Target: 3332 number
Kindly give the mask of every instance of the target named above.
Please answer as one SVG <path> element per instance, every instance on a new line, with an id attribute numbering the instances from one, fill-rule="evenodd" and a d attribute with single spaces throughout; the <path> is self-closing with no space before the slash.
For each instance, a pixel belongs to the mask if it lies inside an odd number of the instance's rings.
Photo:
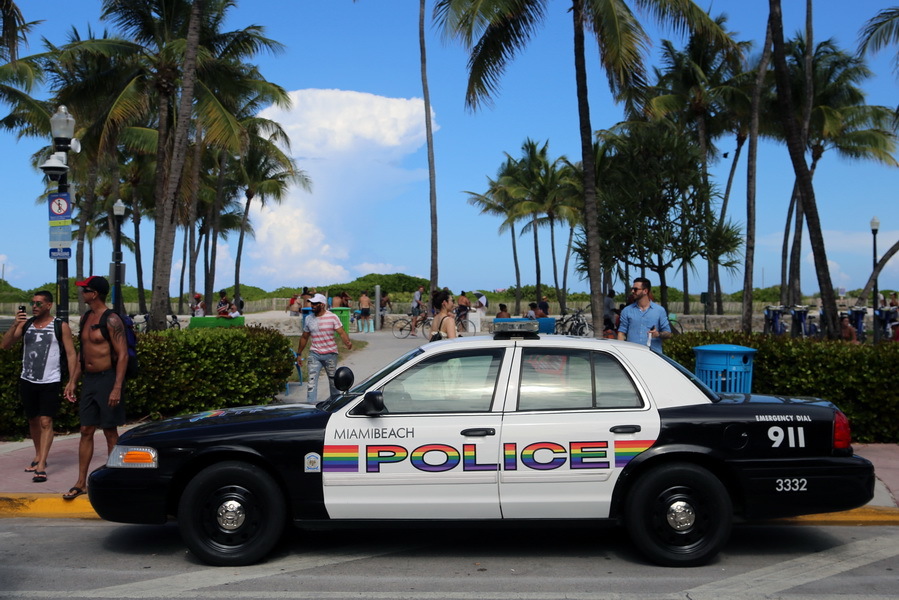
<path id="1" fill-rule="evenodd" d="M 775 491 L 780 492 L 803 492 L 807 491 L 807 480 L 804 478 L 786 478 L 784 479 L 776 479 L 775 484 Z"/>

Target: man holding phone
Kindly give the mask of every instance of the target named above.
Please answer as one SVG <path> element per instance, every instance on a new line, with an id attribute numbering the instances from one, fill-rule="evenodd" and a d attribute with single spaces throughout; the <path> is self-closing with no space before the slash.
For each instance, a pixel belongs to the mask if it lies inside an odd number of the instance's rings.
<path id="1" fill-rule="evenodd" d="M 621 311 L 618 333 L 618 340 L 627 341 L 646 345 L 655 352 L 663 355 L 662 340 L 672 336 L 667 314 L 663 307 L 650 301 L 651 285 L 647 278 L 637 277 L 630 291 L 634 301 Z"/>
<path id="2" fill-rule="evenodd" d="M 19 389 L 35 451 L 35 458 L 24 472 L 33 473 L 32 481 L 38 483 L 47 482 L 47 459 L 54 435 L 53 422 L 60 404 L 65 365 L 69 367 L 75 364 L 76 356 L 69 324 L 63 320 L 55 319 L 52 314 L 53 296 L 49 291 L 37 291 L 32 298 L 30 319 L 25 305 L 20 306 L 13 325 L 5 334 L 0 342 L 0 347 L 7 350 L 20 340 L 24 340 L 22 366 Z"/>

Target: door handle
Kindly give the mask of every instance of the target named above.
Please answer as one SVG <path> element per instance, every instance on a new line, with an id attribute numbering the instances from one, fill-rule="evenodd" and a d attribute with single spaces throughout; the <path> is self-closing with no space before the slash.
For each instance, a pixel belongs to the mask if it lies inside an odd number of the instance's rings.
<path id="1" fill-rule="evenodd" d="M 466 436 L 492 436 L 496 434 L 495 428 L 469 428 L 461 431 L 461 435 Z"/>
<path id="2" fill-rule="evenodd" d="M 627 434 L 632 433 L 636 433 L 641 431 L 641 425 L 618 425 L 610 428 L 610 432 L 615 433 Z"/>

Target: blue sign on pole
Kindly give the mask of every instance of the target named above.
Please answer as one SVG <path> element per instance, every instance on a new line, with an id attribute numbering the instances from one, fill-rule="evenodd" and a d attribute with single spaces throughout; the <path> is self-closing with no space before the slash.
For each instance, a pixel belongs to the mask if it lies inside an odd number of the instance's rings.
<path id="1" fill-rule="evenodd" d="M 68 248 L 51 248 L 49 251 L 49 255 L 50 259 L 57 260 L 66 260 L 71 259 L 72 253 L 71 248 L 67 247 Z"/>
<path id="2" fill-rule="evenodd" d="M 72 205 L 68 193 L 54 193 L 49 195 L 49 200 L 48 204 L 50 221 L 63 221 L 72 219 Z"/>

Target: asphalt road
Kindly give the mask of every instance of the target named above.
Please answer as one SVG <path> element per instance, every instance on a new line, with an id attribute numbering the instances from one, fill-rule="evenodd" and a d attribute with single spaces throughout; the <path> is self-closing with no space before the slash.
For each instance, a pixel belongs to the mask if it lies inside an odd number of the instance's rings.
<path id="1" fill-rule="evenodd" d="M 489 528 L 350 530 L 334 532 L 290 532 L 267 561 L 247 568 L 214 568 L 199 563 L 184 549 L 176 525 L 154 526 L 119 525 L 92 520 L 60 519 L 0 519 L 0 599 L 134 598 L 145 599 L 205 598 L 228 599 L 282 598 L 313 599 L 539 600 L 613 598 L 619 600 L 782 598 L 804 600 L 896 598 L 899 563 L 899 527 L 819 527 L 779 525 L 736 526 L 731 540 L 717 560 L 708 566 L 689 569 L 661 568 L 646 563 L 629 542 L 624 531 L 614 527 L 579 527 L 571 529 L 511 530 Z"/>

